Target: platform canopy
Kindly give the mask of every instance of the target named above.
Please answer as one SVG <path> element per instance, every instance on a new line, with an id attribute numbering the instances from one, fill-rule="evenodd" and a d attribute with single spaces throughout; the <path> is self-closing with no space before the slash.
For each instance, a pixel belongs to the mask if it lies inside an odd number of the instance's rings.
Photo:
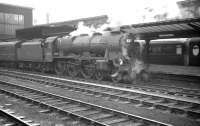
<path id="1" fill-rule="evenodd" d="M 131 33 L 135 35 L 137 39 L 146 40 L 156 39 L 169 38 L 181 38 L 196 37 L 200 37 L 200 18 L 191 18 L 189 19 L 180 19 L 163 21 L 159 22 L 155 22 L 147 23 L 137 24 L 122 26 L 119 28 L 123 31 L 125 31 Z"/>
<path id="2" fill-rule="evenodd" d="M 77 29 L 71 26 L 65 25 L 63 26 L 36 26 L 28 28 L 27 28 L 16 30 L 16 37 L 19 39 L 27 39 L 42 38 L 50 37 L 51 36 L 66 35 L 75 30 Z"/>

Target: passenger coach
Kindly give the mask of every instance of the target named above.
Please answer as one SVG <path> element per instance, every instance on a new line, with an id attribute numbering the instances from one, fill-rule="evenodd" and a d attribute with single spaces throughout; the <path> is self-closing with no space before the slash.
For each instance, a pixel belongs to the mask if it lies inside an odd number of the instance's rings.
<path id="1" fill-rule="evenodd" d="M 165 39 L 153 40 L 150 42 L 149 55 L 149 62 L 153 64 L 173 65 L 177 65 L 194 66 L 200 66 L 200 38 L 181 38 L 177 39 Z"/>

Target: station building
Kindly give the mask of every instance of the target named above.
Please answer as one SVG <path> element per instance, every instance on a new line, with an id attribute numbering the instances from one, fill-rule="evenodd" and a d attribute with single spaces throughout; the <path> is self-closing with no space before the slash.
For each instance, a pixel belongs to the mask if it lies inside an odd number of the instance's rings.
<path id="1" fill-rule="evenodd" d="M 33 23 L 32 21 L 33 15 L 32 17 L 32 12 L 33 8 L 28 7 L 18 6 L 8 4 L 0 3 L 0 40 L 10 39 L 15 38 L 15 30 L 18 29 L 24 28 L 31 27 Z"/>
<path id="2" fill-rule="evenodd" d="M 33 8 L 29 7 L 19 6 L 2 3 L 0 3 L 0 41 L 3 41 L 7 39 L 12 39 L 16 37 L 16 32 L 14 32 L 18 29 L 21 29 L 31 27 L 33 27 L 33 11 L 32 13 Z M 99 15 L 101 16 L 97 16 L 91 17 L 78 19 L 65 21 L 61 22 L 57 22 L 48 24 L 36 25 L 39 26 L 63 26 L 67 25 L 76 28 L 79 22 L 84 22 L 84 25 L 98 27 L 108 22 L 108 16 L 106 15 Z"/>

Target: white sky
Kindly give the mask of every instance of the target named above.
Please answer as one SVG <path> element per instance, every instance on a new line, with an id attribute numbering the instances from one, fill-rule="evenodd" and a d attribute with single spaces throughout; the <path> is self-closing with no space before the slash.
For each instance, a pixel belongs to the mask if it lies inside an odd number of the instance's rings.
<path id="1" fill-rule="evenodd" d="M 159 13 L 168 12 L 170 17 L 174 17 L 178 15 L 179 11 L 176 4 L 176 1 L 181 1 L 179 0 L 0 0 L 0 3 L 4 3 L 23 6 L 26 6 L 34 8 L 33 13 L 33 18 L 36 22 L 34 23 L 38 24 L 42 24 L 46 23 L 46 14 L 49 13 L 50 17 L 50 22 L 56 22 L 69 20 L 94 16 L 103 15 L 108 15 L 111 19 L 119 22 L 123 24 L 131 24 L 138 23 L 142 21 L 142 15 L 146 16 L 148 21 L 153 21 L 152 16 L 155 14 Z M 151 14 L 143 9 L 146 7 L 150 7 L 155 9 Z"/>

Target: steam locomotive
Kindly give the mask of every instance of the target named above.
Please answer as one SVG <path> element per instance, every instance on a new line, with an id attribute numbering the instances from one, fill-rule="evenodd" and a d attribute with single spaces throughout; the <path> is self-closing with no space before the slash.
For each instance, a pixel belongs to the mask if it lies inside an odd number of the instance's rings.
<path id="1" fill-rule="evenodd" d="M 199 52 L 200 44 L 200 38 L 192 38 L 170 39 L 166 39 L 154 40 L 150 41 L 149 49 L 147 49 L 144 41 L 134 40 L 135 39 L 134 35 L 129 34 L 119 31 L 110 31 L 103 34 L 99 33 L 95 33 L 91 36 L 87 34 L 83 34 L 76 36 L 71 36 L 67 35 L 63 36 L 55 36 L 44 38 L 34 39 L 28 40 L 24 40 L 5 42 L 0 42 L 0 66 L 7 67 L 12 67 L 43 72 L 54 72 L 59 75 L 68 75 L 73 77 L 77 76 L 81 76 L 87 79 L 92 78 L 99 80 L 106 78 L 111 78 L 114 82 L 118 82 L 122 80 L 128 80 L 132 81 L 134 78 L 133 72 L 136 65 L 132 64 L 135 58 L 136 58 L 133 54 L 137 53 L 137 59 L 139 59 L 139 66 L 141 66 L 137 74 L 142 75 L 141 78 L 146 80 L 148 73 L 147 67 L 144 61 L 147 59 L 148 63 L 160 64 L 177 65 L 185 65 L 200 66 L 200 50 Z M 113 77 L 113 73 L 115 76 Z"/>
<path id="2" fill-rule="evenodd" d="M 132 38 L 128 35 L 119 31 L 115 31 L 111 32 L 107 32 L 103 34 L 99 33 L 94 33 L 91 37 L 87 34 L 82 34 L 78 36 L 71 36 L 67 35 L 62 37 L 58 36 L 48 37 L 44 39 L 35 39 L 23 41 L 23 40 L 19 41 L 3 42 L 0 43 L 0 65 L 6 67 L 12 67 L 43 72 L 48 72 L 46 71 L 54 72 L 59 75 L 68 75 L 73 77 L 82 75 L 85 78 L 95 78 L 99 80 L 110 77 L 113 81 L 117 82 L 122 80 L 124 78 L 121 76 L 126 76 L 126 78 L 131 78 L 129 77 L 131 66 L 129 60 L 123 57 L 128 57 L 128 53 L 127 53 L 129 45 L 133 42 Z M 120 70 L 120 74 L 112 78 L 111 75 Z"/>

